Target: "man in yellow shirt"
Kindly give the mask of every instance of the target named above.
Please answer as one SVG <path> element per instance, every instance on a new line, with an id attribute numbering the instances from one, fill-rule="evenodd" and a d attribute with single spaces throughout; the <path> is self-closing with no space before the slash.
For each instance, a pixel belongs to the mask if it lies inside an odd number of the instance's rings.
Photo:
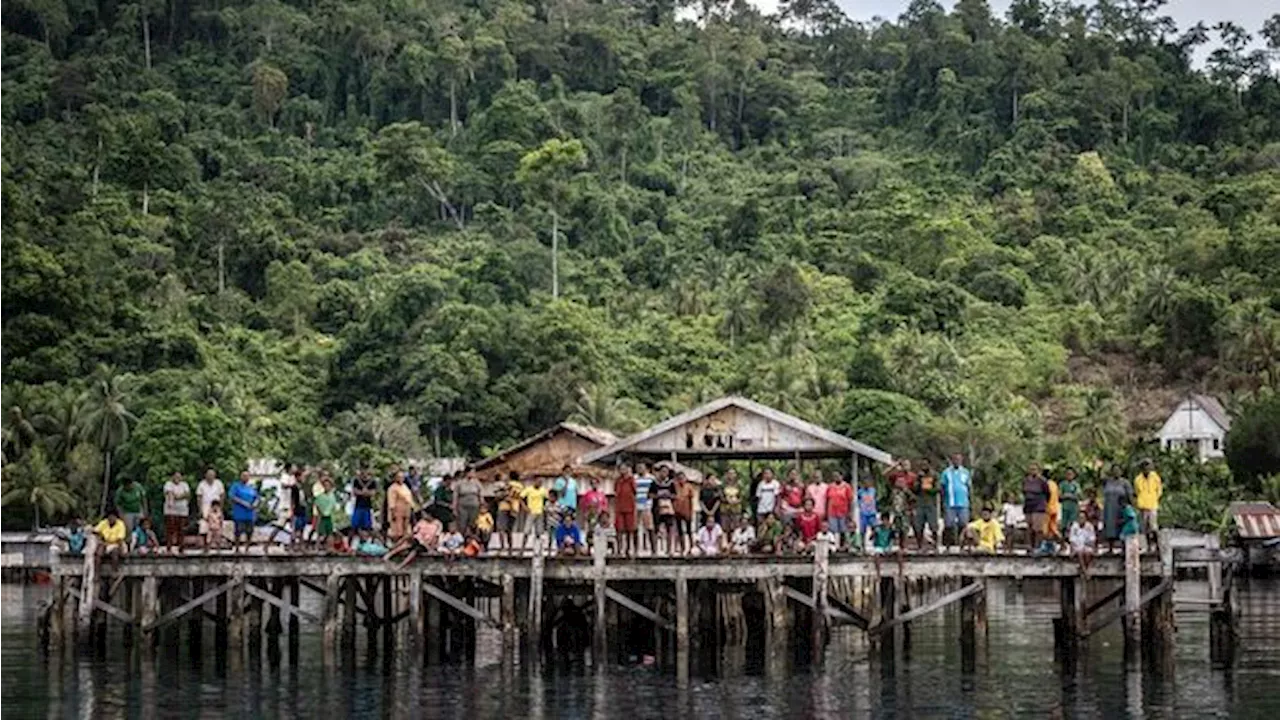
<path id="1" fill-rule="evenodd" d="M 121 556 L 126 552 L 126 539 L 128 532 L 126 525 L 121 519 L 117 511 L 113 508 L 108 511 L 107 516 L 94 527 L 94 532 L 99 536 L 100 540 L 96 553 L 100 557 L 107 555 L 112 557 L 114 567 L 118 569 Z"/>
<path id="2" fill-rule="evenodd" d="M 523 505 L 522 496 L 525 486 L 520 480 L 519 473 L 513 470 L 509 474 L 509 478 L 499 500 L 498 507 L 497 527 L 499 534 L 499 550 L 514 551 L 513 540 L 512 536 L 517 527 Z"/>
<path id="3" fill-rule="evenodd" d="M 1163 492 L 1162 480 L 1159 474 L 1154 469 L 1152 461 L 1145 458 L 1141 463 L 1141 471 L 1134 480 L 1135 500 L 1135 505 L 1140 514 L 1142 531 L 1149 539 L 1158 532 L 1158 515 L 1159 505 Z"/>
<path id="4" fill-rule="evenodd" d="M 974 544 L 979 552 L 995 554 L 996 549 L 1004 540 L 1003 528 L 1001 523 L 992 518 L 992 510 L 989 506 L 982 509 L 980 519 L 973 521 L 967 526 L 961 545 Z"/>
<path id="5" fill-rule="evenodd" d="M 547 531 L 544 512 L 544 507 L 548 497 L 548 489 L 540 485 L 537 479 L 533 479 L 521 492 L 521 498 L 528 510 L 528 519 L 526 533 L 526 538 L 532 536 L 535 543 L 544 543 Z M 522 540 L 522 549 L 525 544 Z"/>

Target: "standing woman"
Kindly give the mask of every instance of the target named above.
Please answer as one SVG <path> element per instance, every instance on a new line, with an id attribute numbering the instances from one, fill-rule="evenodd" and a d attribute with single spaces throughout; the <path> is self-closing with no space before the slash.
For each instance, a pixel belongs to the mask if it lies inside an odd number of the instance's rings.
<path id="1" fill-rule="evenodd" d="M 398 471 L 393 474 L 386 495 L 386 502 L 388 517 L 387 535 L 392 544 L 400 541 L 409 535 L 410 519 L 415 507 L 415 502 L 411 491 L 405 483 L 403 472 Z"/>
<path id="2" fill-rule="evenodd" d="M 479 509 L 482 501 L 483 487 L 474 472 L 469 472 L 454 487 L 456 509 L 458 525 L 458 531 L 466 535 L 471 529 L 479 513 Z"/>
<path id="3" fill-rule="evenodd" d="M 1103 538 L 1107 542 L 1109 551 L 1114 552 L 1116 542 L 1120 539 L 1124 518 L 1124 509 L 1133 501 L 1133 487 L 1124 476 L 1122 468 L 1117 464 L 1113 464 L 1103 487 Z"/>
<path id="4" fill-rule="evenodd" d="M 701 520 L 700 525 L 705 525 L 705 519 L 708 515 L 712 516 L 717 524 L 722 524 L 721 504 L 723 499 L 722 488 L 718 477 L 714 474 L 710 474 L 705 477 L 699 493 L 699 502 L 701 510 Z"/>
<path id="5" fill-rule="evenodd" d="M 1064 473 L 1062 482 L 1058 484 L 1059 498 L 1061 516 L 1060 521 L 1060 526 L 1069 532 L 1079 514 L 1079 503 L 1081 495 L 1081 489 L 1074 468 L 1068 467 Z"/>
<path id="6" fill-rule="evenodd" d="M 454 515 L 454 506 L 453 475 L 446 475 L 436 487 L 433 493 L 431 506 L 428 511 L 440 522 L 443 529 L 447 532 L 453 523 Z"/>

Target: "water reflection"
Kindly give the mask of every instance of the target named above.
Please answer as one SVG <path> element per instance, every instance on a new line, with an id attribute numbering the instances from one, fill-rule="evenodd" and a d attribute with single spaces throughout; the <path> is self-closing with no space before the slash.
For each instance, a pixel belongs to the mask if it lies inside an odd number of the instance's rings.
<path id="1" fill-rule="evenodd" d="M 272 718 L 363 717 L 514 718 L 863 717 L 1147 717 L 1152 718 L 1279 717 L 1280 698 L 1274 690 L 1280 674 L 1280 583 L 1256 581 L 1242 593 L 1241 653 L 1236 665 L 1223 671 L 1210 666 L 1205 615 L 1180 613 L 1174 665 L 1126 670 L 1117 627 L 1095 635 L 1074 667 L 1053 656 L 1051 619 L 1057 614 L 1057 596 L 1049 586 L 994 585 L 988 597 L 990 635 L 967 662 L 959 644 L 960 627 L 954 613 L 937 613 L 913 624 L 909 653 L 885 643 L 874 652 L 862 634 L 849 628 L 834 631 L 821 668 L 811 669 L 798 657 L 765 653 L 762 645 L 734 648 L 696 664 L 689 686 L 682 688 L 668 670 L 639 666 L 598 667 L 587 661 L 552 661 L 539 668 L 503 662 L 498 640 L 481 636 L 475 667 L 458 663 L 425 665 L 404 655 L 391 665 L 358 654 L 325 664 L 318 636 L 304 634 L 294 661 L 268 646 L 258 655 L 217 659 L 209 641 L 194 662 L 186 645 L 165 638 L 153 659 L 117 646 L 119 636 L 112 634 L 106 656 L 45 657 L 37 649 L 34 622 L 37 603 L 48 594 L 41 588 L 3 587 L 3 707 L 15 717 L 141 718 L 256 716 Z"/>

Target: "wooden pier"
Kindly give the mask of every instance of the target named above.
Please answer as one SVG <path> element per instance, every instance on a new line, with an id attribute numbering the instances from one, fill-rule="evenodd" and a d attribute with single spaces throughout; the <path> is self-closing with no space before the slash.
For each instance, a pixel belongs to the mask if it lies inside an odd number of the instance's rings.
<path id="1" fill-rule="evenodd" d="M 896 632 L 907 635 L 912 621 L 957 603 L 960 607 L 962 648 L 970 649 L 986 635 L 986 587 L 992 579 L 1045 578 L 1059 583 L 1062 613 L 1054 622 L 1057 650 L 1071 655 L 1092 634 L 1112 621 L 1122 621 L 1127 648 L 1134 657 L 1169 655 L 1173 636 L 1173 552 L 1139 554 L 1135 540 L 1124 554 L 1095 557 L 1087 586 L 1073 557 L 975 554 L 909 554 L 900 565 L 894 556 L 873 557 L 830 552 L 825 546 L 811 556 L 606 557 L 599 542 L 593 557 L 487 556 L 476 558 L 424 557 L 403 570 L 383 560 L 362 557 L 282 554 L 205 554 L 128 556 L 117 569 L 78 557 L 55 554 L 51 569 L 57 591 L 47 619 L 51 647 L 101 644 L 109 624 L 122 626 L 125 641 L 152 653 L 163 631 L 168 644 L 185 624 L 189 644 L 199 648 L 205 626 L 213 624 L 217 652 L 230 652 L 287 637 L 291 654 L 296 654 L 301 623 L 320 630 L 326 662 L 354 649 L 359 628 L 365 629 L 367 652 L 420 654 L 424 661 L 474 656 L 477 627 L 486 626 L 500 633 L 504 661 L 541 662 L 553 652 L 573 648 L 605 660 L 622 636 L 651 638 L 655 656 L 671 659 L 679 675 L 687 676 L 690 650 L 745 638 L 748 627 L 763 628 L 763 641 L 771 652 L 803 642 L 821 662 L 832 625 L 850 626 L 868 634 L 871 643 L 893 645 Z"/>

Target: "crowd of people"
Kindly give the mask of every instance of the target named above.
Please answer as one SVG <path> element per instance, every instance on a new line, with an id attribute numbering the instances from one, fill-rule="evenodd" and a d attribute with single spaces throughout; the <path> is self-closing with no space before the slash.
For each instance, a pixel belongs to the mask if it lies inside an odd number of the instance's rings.
<path id="1" fill-rule="evenodd" d="M 964 458 L 957 453 L 937 472 L 929 460 L 897 460 L 882 477 L 864 476 L 854 485 L 841 473 L 814 469 L 803 479 L 799 467 L 790 467 L 780 480 L 770 467 L 743 481 L 734 469 L 693 479 L 674 464 L 621 466 L 613 476 L 611 495 L 602 488 L 598 471 L 578 472 L 566 465 L 556 478 L 521 477 L 518 473 L 482 478 L 474 470 L 428 479 L 415 468 L 390 467 L 382 481 L 362 468 L 340 489 L 326 469 L 290 465 L 267 496 L 247 471 L 227 488 L 211 468 L 193 488 L 176 471 L 164 485 L 162 538 L 155 532 L 145 489 L 134 479 L 117 488 L 112 509 L 93 528 L 100 553 L 116 558 L 125 553 L 183 552 L 194 547 L 217 550 L 229 546 L 238 553 L 260 545 L 281 545 L 285 551 L 361 554 L 407 565 L 424 554 L 471 557 L 486 553 L 523 554 L 537 548 L 567 555 L 586 554 L 595 543 L 604 542 L 608 552 L 628 556 L 808 553 L 821 541 L 833 552 L 898 553 L 947 551 L 1075 555 L 1084 572 L 1102 542 L 1112 552 L 1123 537 L 1140 534 L 1154 540 L 1164 485 L 1149 459 L 1131 482 L 1120 465 L 1111 466 L 1099 487 L 1086 487 L 1073 467 L 1051 472 L 1034 463 L 1027 468 L 1018 493 L 980 502 Z M 83 552 L 87 530 L 77 519 L 66 534 L 70 552 Z"/>

